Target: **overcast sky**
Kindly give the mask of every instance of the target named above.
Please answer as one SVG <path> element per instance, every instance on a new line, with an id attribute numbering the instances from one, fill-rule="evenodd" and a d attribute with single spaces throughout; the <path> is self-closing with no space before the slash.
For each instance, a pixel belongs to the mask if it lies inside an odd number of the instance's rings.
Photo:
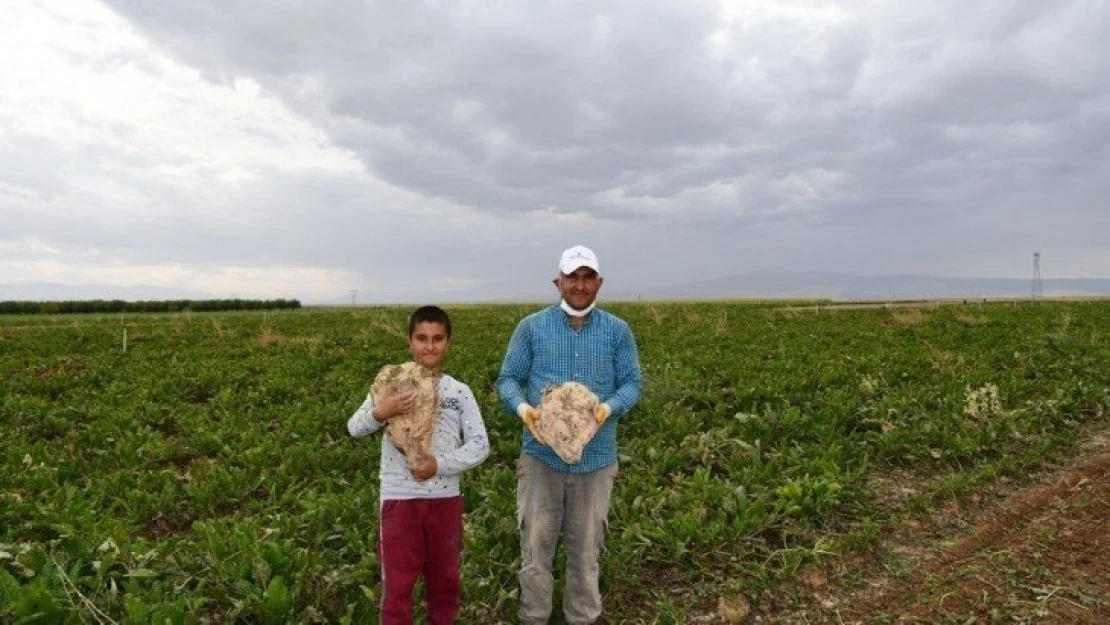
<path id="1" fill-rule="evenodd" d="M 580 242 L 596 249 L 609 287 L 623 290 L 765 270 L 1028 278 L 1036 250 L 1047 277 L 1110 277 L 1110 0 L 948 1 L 509 1 L 412 2 L 191 0 L 187 2 L 0 0 L 0 283 L 40 282 L 156 285 L 226 295 L 299 298 L 307 302 L 344 301 L 358 288 L 360 301 L 447 301 L 460 294 L 510 298 L 548 293 L 560 249 Z"/>

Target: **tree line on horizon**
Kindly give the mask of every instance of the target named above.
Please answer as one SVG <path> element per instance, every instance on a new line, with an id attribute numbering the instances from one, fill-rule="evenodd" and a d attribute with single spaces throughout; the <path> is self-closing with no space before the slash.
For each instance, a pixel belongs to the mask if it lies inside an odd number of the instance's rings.
<path id="1" fill-rule="evenodd" d="M 289 309 L 296 309 L 302 307 L 298 299 L 278 299 L 266 300 L 235 299 L 192 300 L 188 299 L 174 300 L 128 301 L 115 299 L 111 300 L 22 301 L 0 301 L 0 314 L 28 315 L 39 314 L 114 313 L 130 313 L 239 311 Z"/>

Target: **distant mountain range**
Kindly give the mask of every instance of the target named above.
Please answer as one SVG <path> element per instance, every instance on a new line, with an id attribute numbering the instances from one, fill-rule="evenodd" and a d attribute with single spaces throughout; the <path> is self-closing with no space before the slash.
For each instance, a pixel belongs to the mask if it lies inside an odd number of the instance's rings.
<path id="1" fill-rule="evenodd" d="M 943 278 L 921 275 L 848 275 L 820 272 L 765 271 L 741 274 L 715 279 L 638 287 L 607 282 L 602 294 L 605 300 L 713 298 L 825 298 L 835 300 L 892 300 L 954 298 L 1021 298 L 1031 296 L 1032 284 L 1028 279 L 983 278 Z M 55 301 L 105 299 L 118 299 L 128 301 L 182 299 L 221 299 L 229 296 L 199 291 L 146 285 L 68 284 L 37 282 L 0 284 L 0 300 Z M 502 283 L 479 288 L 429 294 L 436 302 L 547 301 L 554 296 L 553 290 L 540 284 L 524 290 Z M 1110 278 L 1055 278 L 1043 280 L 1043 294 L 1047 297 L 1110 297 Z M 350 302 L 344 296 L 331 301 L 317 301 L 290 293 L 282 297 L 301 300 L 305 304 L 343 305 Z M 364 293 L 359 304 L 376 304 L 397 301 L 372 299 Z"/>
<path id="2" fill-rule="evenodd" d="M 836 300 L 954 298 L 999 298 L 1030 297 L 1033 281 L 1026 279 L 986 278 L 944 278 L 921 275 L 848 275 L 820 272 L 785 272 L 769 271 L 740 274 L 723 278 L 662 286 L 656 289 L 647 289 L 639 293 L 624 293 L 625 297 L 652 299 L 661 298 L 722 298 L 726 297 L 805 298 L 827 298 Z M 1043 294 L 1047 297 L 1082 296 L 1110 296 L 1110 278 L 1061 279 L 1043 279 Z"/>

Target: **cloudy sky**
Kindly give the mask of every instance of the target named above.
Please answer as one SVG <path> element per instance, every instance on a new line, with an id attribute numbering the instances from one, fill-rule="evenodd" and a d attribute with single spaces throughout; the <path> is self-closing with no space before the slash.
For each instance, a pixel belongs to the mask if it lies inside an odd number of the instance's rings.
<path id="1" fill-rule="evenodd" d="M 560 249 L 579 242 L 596 248 L 609 287 L 625 290 L 760 271 L 834 271 L 847 274 L 913 273 L 947 277 L 1029 277 L 1033 250 L 1041 252 L 1045 277 L 1109 277 L 1110 269 L 1110 0 L 771 1 L 443 1 L 413 2 L 192 0 L 188 2 L 0 0 L 0 283 L 139 284 L 252 297 L 296 297 L 308 302 L 350 301 L 419 301 L 546 295 Z"/>

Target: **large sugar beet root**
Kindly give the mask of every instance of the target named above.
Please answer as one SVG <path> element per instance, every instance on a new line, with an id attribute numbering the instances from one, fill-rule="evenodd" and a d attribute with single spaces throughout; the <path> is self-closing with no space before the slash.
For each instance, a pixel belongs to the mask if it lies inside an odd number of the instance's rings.
<path id="1" fill-rule="evenodd" d="M 561 385 L 549 387 L 543 394 L 539 408 L 540 415 L 536 420 L 535 430 L 541 441 L 551 447 L 566 463 L 575 464 L 580 462 L 584 446 L 593 438 L 599 427 L 595 417 L 594 410 L 599 403 L 599 398 L 584 385 L 576 382 L 568 382 Z"/>
<path id="2" fill-rule="evenodd" d="M 379 372 L 371 385 L 371 393 L 376 404 L 389 392 L 403 394 L 415 391 L 415 402 L 412 410 L 389 419 L 386 424 L 386 430 L 394 445 L 403 453 L 410 468 L 414 467 L 428 453 L 433 433 L 438 419 L 439 405 L 436 376 L 433 372 L 413 362 L 407 362 L 399 365 L 386 365 Z"/>

